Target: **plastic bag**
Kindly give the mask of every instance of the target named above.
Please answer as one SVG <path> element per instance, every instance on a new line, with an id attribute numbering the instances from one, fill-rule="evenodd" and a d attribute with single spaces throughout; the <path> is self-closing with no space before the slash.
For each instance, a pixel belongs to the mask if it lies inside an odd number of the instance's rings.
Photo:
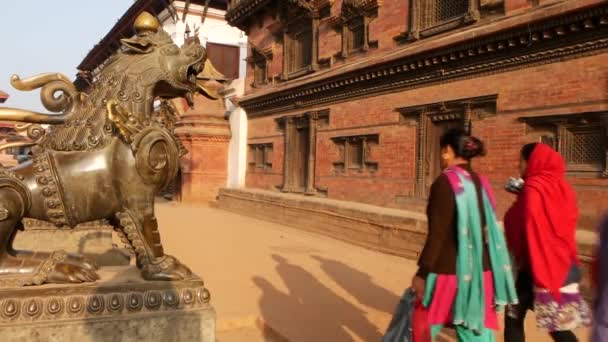
<path id="1" fill-rule="evenodd" d="M 415 294 L 411 288 L 407 288 L 403 294 L 385 334 L 381 341 L 384 342 L 412 342 L 412 332 L 413 314 L 415 306 L 416 298 Z"/>

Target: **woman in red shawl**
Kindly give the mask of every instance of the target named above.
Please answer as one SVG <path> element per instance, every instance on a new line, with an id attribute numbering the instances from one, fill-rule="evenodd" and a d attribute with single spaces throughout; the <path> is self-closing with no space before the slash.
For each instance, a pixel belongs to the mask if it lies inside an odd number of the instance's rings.
<path id="1" fill-rule="evenodd" d="M 575 235 L 578 213 L 575 194 L 572 188 L 565 180 L 565 162 L 559 154 L 546 144 L 528 144 L 521 149 L 520 170 L 524 183 L 516 201 L 506 214 L 504 222 L 508 245 L 516 261 L 519 271 L 516 284 L 519 305 L 509 307 L 505 319 L 505 342 L 524 342 L 524 321 L 527 310 L 535 310 L 538 328 L 547 330 L 555 341 L 578 341 L 571 329 L 590 324 L 589 309 L 579 291 L 580 273 Z"/>

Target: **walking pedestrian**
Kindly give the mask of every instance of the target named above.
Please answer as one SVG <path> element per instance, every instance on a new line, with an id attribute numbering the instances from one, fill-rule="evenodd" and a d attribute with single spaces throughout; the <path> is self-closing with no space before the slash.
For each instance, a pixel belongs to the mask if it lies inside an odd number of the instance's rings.
<path id="1" fill-rule="evenodd" d="M 593 307 L 594 320 L 592 332 L 592 342 L 601 342 L 608 341 L 608 213 L 604 218 L 598 230 L 600 235 L 599 245 L 593 261 L 592 270 L 592 281 L 595 292 L 595 297 Z"/>
<path id="2" fill-rule="evenodd" d="M 485 153 L 483 142 L 459 129 L 452 129 L 440 138 L 442 173 L 432 185 L 427 208 L 428 234 L 424 248 L 418 262 L 419 268 L 411 284 L 422 304 L 414 312 L 414 341 L 420 342 L 416 332 L 424 329 L 416 318 L 420 315 L 425 316 L 433 339 L 444 326 L 454 327 L 459 341 L 474 342 L 494 341 L 494 330 L 498 330 L 497 308 L 517 301 L 510 263 L 505 241 L 496 221 L 494 197 L 487 180 L 472 170 L 470 163 L 472 159 Z"/>
<path id="3" fill-rule="evenodd" d="M 521 151 L 520 170 L 524 183 L 513 206 L 509 209 L 505 217 L 505 231 L 509 247 L 515 258 L 518 270 L 516 285 L 519 304 L 508 307 L 505 319 L 505 331 L 504 336 L 506 342 L 525 342 L 524 322 L 527 311 L 534 310 L 538 327 L 548 331 L 554 341 L 569 342 L 578 340 L 571 330 L 590 324 L 590 311 L 579 291 L 579 285 L 581 274 L 577 257 L 577 247 L 575 235 L 578 216 L 578 210 L 574 191 L 565 179 L 565 163 L 560 154 L 547 145 L 532 143 L 524 146 Z"/>

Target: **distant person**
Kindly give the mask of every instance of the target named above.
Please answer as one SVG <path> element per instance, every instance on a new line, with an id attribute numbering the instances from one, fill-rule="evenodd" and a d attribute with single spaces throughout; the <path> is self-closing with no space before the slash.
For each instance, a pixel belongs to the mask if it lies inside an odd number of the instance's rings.
<path id="1" fill-rule="evenodd" d="M 594 322 L 592 332 L 592 342 L 603 342 L 608 341 L 608 213 L 604 218 L 598 230 L 600 236 L 598 249 L 593 261 L 592 270 L 592 281 L 595 292 L 594 307 Z"/>
<path id="2" fill-rule="evenodd" d="M 509 307 L 505 319 L 505 331 L 504 336 L 506 342 L 525 342 L 524 325 L 525 317 L 528 310 L 534 310 L 538 327 L 549 332 L 554 341 L 578 341 L 572 329 L 590 324 L 590 311 L 579 291 L 581 274 L 577 257 L 577 247 L 575 235 L 578 216 L 578 210 L 574 191 L 565 179 L 565 163 L 560 154 L 547 145 L 534 143 L 523 146 L 520 156 L 520 172 L 524 185 L 518 193 L 516 201 L 506 214 L 504 222 L 509 247 L 516 261 L 518 272 L 516 285 L 519 305 Z"/>
<path id="3" fill-rule="evenodd" d="M 432 185 L 427 209 L 428 223 L 428 234 L 424 248 L 418 262 L 419 269 L 412 281 L 412 286 L 422 304 L 422 309 L 414 310 L 414 336 L 423 335 L 422 326 L 416 324 L 416 315 L 426 315 L 433 340 L 444 326 L 454 327 L 459 341 L 473 342 L 482 341 L 494 341 L 494 330 L 498 330 L 497 308 L 517 301 L 510 263 L 505 241 L 496 220 L 493 194 L 486 179 L 471 170 L 470 160 L 485 153 L 483 142 L 459 129 L 452 129 L 440 138 L 441 156 L 441 165 L 444 171 Z"/>

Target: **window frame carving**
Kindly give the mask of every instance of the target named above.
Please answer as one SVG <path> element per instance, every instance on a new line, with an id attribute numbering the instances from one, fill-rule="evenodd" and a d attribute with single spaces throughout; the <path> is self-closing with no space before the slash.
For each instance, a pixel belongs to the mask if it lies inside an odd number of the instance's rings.
<path id="1" fill-rule="evenodd" d="M 337 32 L 340 32 L 342 41 L 341 50 L 336 57 L 341 58 L 345 58 L 351 55 L 367 51 L 378 47 L 378 41 L 370 39 L 369 25 L 378 15 L 379 2 L 376 0 L 345 0 L 342 4 L 341 12 L 339 16 L 330 18 L 329 22 Z M 363 37 L 362 45 L 357 47 L 350 46 L 350 43 L 353 39 L 354 30 L 351 28 L 356 21 L 360 21 L 361 33 Z"/>
<path id="2" fill-rule="evenodd" d="M 280 2 L 278 10 L 278 21 L 282 27 L 283 59 L 283 70 L 280 79 L 286 81 L 320 70 L 319 57 L 319 28 L 321 19 L 329 15 L 331 6 L 331 1 L 325 0 L 319 0 L 311 2 L 300 0 L 285 0 Z M 295 57 L 290 55 L 290 51 L 294 43 L 293 35 L 301 33 L 308 30 L 308 26 L 310 29 L 311 40 L 310 55 L 310 64 L 298 70 L 290 70 L 291 60 Z M 305 21 L 310 20 L 310 25 L 297 25 Z"/>
<path id="3" fill-rule="evenodd" d="M 495 12 L 495 8 L 503 7 L 504 0 L 467 0 L 467 10 L 460 15 L 449 18 L 437 23 L 431 23 L 429 12 L 433 10 L 432 3 L 428 0 L 409 0 L 409 14 L 407 31 L 393 38 L 400 43 L 415 41 L 435 35 L 463 26 L 475 23 L 481 18 L 481 10 Z M 436 3 L 440 1 L 456 1 L 454 0 L 434 0 Z"/>
<path id="4" fill-rule="evenodd" d="M 272 169 L 273 143 L 248 143 L 249 154 L 248 163 L 249 168 L 249 172 L 259 172 L 257 171 L 267 172 Z M 258 157 L 261 153 L 261 159 L 258 163 Z"/>
<path id="5" fill-rule="evenodd" d="M 596 175 L 602 178 L 608 178 L 608 112 L 605 111 L 601 112 L 592 112 L 530 117 L 523 117 L 519 120 L 527 124 L 531 134 L 538 135 L 538 142 L 548 143 L 562 155 L 566 163 L 566 169 L 568 174 L 572 176 L 583 176 Z M 600 146 L 601 152 L 598 156 L 597 164 L 593 163 L 589 164 L 572 162 L 574 151 L 574 139 L 577 134 L 585 134 L 584 132 L 595 134 L 599 134 L 602 146 Z"/>
<path id="6" fill-rule="evenodd" d="M 249 64 L 253 71 L 254 79 L 250 86 L 255 87 L 261 87 L 269 84 L 269 66 L 271 61 L 273 57 L 273 46 L 269 47 L 265 49 L 260 49 L 252 45 L 251 50 L 251 54 L 246 60 Z M 258 80 L 258 70 L 263 68 L 263 75 L 262 80 Z"/>
<path id="7" fill-rule="evenodd" d="M 416 127 L 416 158 L 415 183 L 414 196 L 418 198 L 426 198 L 427 194 L 427 183 L 432 180 L 427 179 L 427 174 L 431 167 L 428 155 L 431 151 L 429 145 L 429 138 L 434 124 L 447 121 L 461 120 L 463 128 L 472 134 L 472 122 L 485 119 L 487 117 L 496 115 L 496 105 L 498 94 L 478 97 L 454 100 L 397 108 L 396 111 L 400 113 L 400 123 Z"/>
<path id="8" fill-rule="evenodd" d="M 370 159 L 372 146 L 376 146 L 379 145 L 379 133 L 372 134 L 355 135 L 332 137 L 331 139 L 338 149 L 340 155 L 339 160 L 332 163 L 335 173 L 344 174 L 349 171 L 366 172 L 376 172 L 379 167 L 379 162 Z M 354 145 L 359 156 L 359 162 L 357 166 L 353 164 L 349 151 L 349 146 L 353 146 Z"/>

